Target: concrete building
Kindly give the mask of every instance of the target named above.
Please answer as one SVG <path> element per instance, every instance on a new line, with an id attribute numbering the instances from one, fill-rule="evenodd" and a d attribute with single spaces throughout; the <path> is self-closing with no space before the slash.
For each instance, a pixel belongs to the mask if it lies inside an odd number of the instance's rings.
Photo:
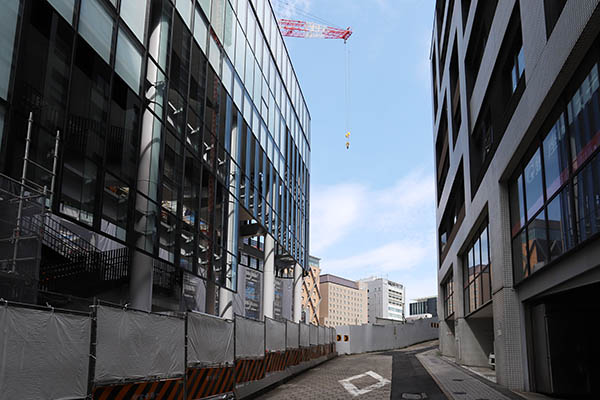
<path id="1" fill-rule="evenodd" d="M 329 274 L 320 275 L 320 289 L 322 298 L 319 310 L 320 314 L 320 322 L 326 326 L 353 325 L 360 325 L 368 322 L 367 296 L 367 292 L 366 288 L 361 288 L 357 282 L 353 281 Z"/>
<path id="2" fill-rule="evenodd" d="M 403 285 L 397 283 L 384 278 L 370 277 L 358 281 L 359 285 L 363 288 L 367 289 L 368 303 L 368 322 L 373 324 L 377 322 L 377 318 L 390 319 L 401 321 L 405 320 L 405 293 Z"/>
<path id="3" fill-rule="evenodd" d="M 510 388 L 573 398 L 600 398 L 600 343 L 598 339 L 600 304 L 598 300 L 600 268 L 600 70 L 600 9 L 598 1 L 504 0 L 437 0 L 432 34 L 431 61 L 437 196 L 438 268 L 441 352 L 466 365 L 487 366 L 490 354 L 495 354 L 497 382 Z"/>
<path id="4" fill-rule="evenodd" d="M 319 285 L 321 267 L 320 269 L 320 259 L 309 255 L 308 262 L 309 266 L 303 278 L 302 291 L 301 295 L 302 301 L 302 320 L 308 323 L 319 325 L 319 311 L 321 299 L 321 295 Z"/>
<path id="5" fill-rule="evenodd" d="M 409 303 L 409 309 L 410 317 L 415 317 L 422 316 L 426 315 L 430 317 L 437 317 L 437 296 L 433 296 L 429 297 L 416 299 L 413 302 Z"/>
<path id="6" fill-rule="evenodd" d="M 86 310 L 93 297 L 143 310 L 168 311 L 199 310 L 232 318 L 234 313 L 260 319 L 266 317 L 301 320 L 301 277 L 308 264 L 308 236 L 310 116 L 271 5 L 269 1 L 116 0 L 4 0 L 0 6 L 0 168 L 0 213 L 0 298 Z M 42 196 L 45 187 L 47 199 L 36 202 L 48 207 L 47 211 L 28 208 L 17 214 L 18 200 Z M 22 175 L 24 154 L 29 161 L 24 188 L 18 184 Z M 31 133 L 25 155 L 27 131 Z M 57 131 L 61 137 L 55 152 Z"/>

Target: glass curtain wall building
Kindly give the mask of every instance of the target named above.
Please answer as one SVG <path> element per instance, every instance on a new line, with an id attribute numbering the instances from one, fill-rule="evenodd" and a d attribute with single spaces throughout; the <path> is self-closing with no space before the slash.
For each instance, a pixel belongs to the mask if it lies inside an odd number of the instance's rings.
<path id="1" fill-rule="evenodd" d="M 7 0 L 1 3 L 0 46 L 0 168 L 7 177 L 21 178 L 29 112 L 33 115 L 29 162 L 46 168 L 28 168 L 27 181 L 51 192 L 51 219 L 58 227 L 52 240 L 44 239 L 39 270 L 39 292 L 58 292 L 84 297 L 98 296 L 112 302 L 128 302 L 144 309 L 198 309 L 215 313 L 235 291 L 241 296 L 250 289 L 237 272 L 244 267 L 286 278 L 307 265 L 310 164 L 310 116 L 269 0 Z M 80 259 L 106 258 L 106 252 L 120 250 L 121 261 L 91 262 L 95 266 L 73 271 L 69 280 L 55 271 L 58 264 L 78 264 L 75 256 L 54 243 L 59 239 L 79 251 L 75 241 L 85 242 L 87 251 Z M 60 133 L 56 179 L 46 170 L 52 170 L 56 132 Z M 121 271 L 115 279 L 109 277 L 117 268 Z M 244 314 L 244 303 L 236 312 Z"/>

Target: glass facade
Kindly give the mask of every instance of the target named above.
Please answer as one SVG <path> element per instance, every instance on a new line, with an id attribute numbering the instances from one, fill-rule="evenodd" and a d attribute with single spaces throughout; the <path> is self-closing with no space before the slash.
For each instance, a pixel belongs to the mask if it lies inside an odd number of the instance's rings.
<path id="1" fill-rule="evenodd" d="M 464 308 L 465 315 L 475 311 L 488 303 L 491 299 L 491 278 L 492 270 L 490 258 L 490 252 L 488 226 L 487 221 L 476 235 L 463 258 L 464 300 Z"/>
<path id="2" fill-rule="evenodd" d="M 557 106 L 546 125 L 550 127 L 534 143 L 528 157 L 524 159 L 510 183 L 510 192 L 513 250 L 513 272 L 516 283 L 528 277 L 579 243 L 586 241 L 600 232 L 600 157 L 597 152 L 600 147 L 600 112 L 599 69 L 596 44 L 595 52 L 581 68 L 572 85 L 572 89 L 563 94 L 565 101 Z"/>
<path id="3" fill-rule="evenodd" d="M 62 0 L 42 1 L 11 0 L 3 8 L 0 41 L 0 109 L 5 130 L 1 149 L 3 173 L 19 177 L 23 152 L 25 131 L 28 112 L 35 113 L 31 160 L 51 168 L 50 152 L 56 131 L 61 131 L 58 177 L 52 211 L 114 241 L 227 288 L 236 290 L 236 268 L 241 255 L 238 250 L 242 228 L 259 224 L 258 236 L 267 232 L 275 238 L 277 257 L 288 257 L 306 268 L 308 236 L 310 117 L 269 1 L 259 0 Z M 50 177 L 32 172 L 31 180 L 41 185 L 50 185 Z M 19 66 L 12 66 L 13 51 L 19 54 Z M 19 48 L 14 48 L 14 36 L 20 32 Z"/>
<path id="4" fill-rule="evenodd" d="M 454 309 L 454 284 L 453 277 L 451 274 L 444 282 L 442 285 L 443 286 L 444 302 L 444 318 L 448 318 L 454 315 L 455 310 Z"/>

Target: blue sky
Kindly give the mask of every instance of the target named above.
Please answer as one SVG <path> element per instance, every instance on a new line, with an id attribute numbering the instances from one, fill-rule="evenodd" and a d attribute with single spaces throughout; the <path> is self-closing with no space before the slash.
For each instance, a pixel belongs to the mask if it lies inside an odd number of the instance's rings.
<path id="1" fill-rule="evenodd" d="M 348 41 L 350 106 L 349 111 L 350 149 L 346 151 L 344 138 L 346 121 L 344 84 L 345 50 L 342 40 L 329 40 L 286 38 L 286 44 L 312 117 L 311 170 L 311 254 L 321 258 L 322 271 L 353 279 L 374 275 L 387 277 L 405 285 L 407 299 L 436 294 L 435 198 L 429 54 L 434 4 L 434 0 L 272 0 L 276 13 L 296 19 L 311 20 L 310 14 L 342 27 L 350 26 L 354 33 Z"/>

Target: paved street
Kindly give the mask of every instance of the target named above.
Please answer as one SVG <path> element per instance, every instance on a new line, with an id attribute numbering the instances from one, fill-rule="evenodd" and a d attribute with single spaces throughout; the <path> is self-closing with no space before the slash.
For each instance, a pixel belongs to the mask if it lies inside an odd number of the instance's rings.
<path id="1" fill-rule="evenodd" d="M 308 371 L 296 377 L 259 397 L 261 399 L 283 399 L 287 400 L 302 399 L 351 399 L 355 398 L 366 399 L 419 399 L 412 394 L 426 393 L 428 399 L 446 399 L 436 384 L 416 358 L 415 354 L 431 348 L 438 342 L 430 342 L 423 345 L 419 345 L 396 351 L 345 356 L 341 356 Z"/>

